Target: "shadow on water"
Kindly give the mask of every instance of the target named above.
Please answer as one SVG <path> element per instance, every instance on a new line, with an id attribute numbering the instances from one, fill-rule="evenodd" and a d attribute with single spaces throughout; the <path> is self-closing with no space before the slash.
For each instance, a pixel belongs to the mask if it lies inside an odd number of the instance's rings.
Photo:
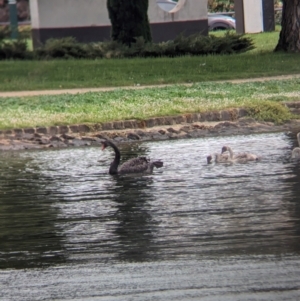
<path id="1" fill-rule="evenodd" d="M 153 232 L 155 228 L 155 223 L 150 212 L 151 208 L 151 204 L 154 199 L 153 192 L 153 175 L 135 175 L 112 176 L 106 175 L 111 179 L 112 183 L 110 189 L 111 200 L 115 209 L 114 213 L 110 217 L 111 221 L 115 222 L 114 232 L 116 239 L 116 243 L 112 248 L 116 255 L 116 259 L 123 261 L 144 261 L 150 258 L 153 259 L 153 253 L 151 250 L 153 243 Z M 150 150 L 147 146 L 139 144 L 129 144 L 119 147 L 122 154 L 122 163 L 134 157 L 141 156 L 148 156 Z M 110 155 L 112 161 L 113 152 Z M 104 164 L 108 164 L 109 160 Z"/>
<path id="2" fill-rule="evenodd" d="M 143 261 L 149 259 L 149 258 L 154 259 L 151 250 L 153 243 L 153 232 L 155 228 L 155 222 L 150 214 L 151 202 L 155 199 L 151 191 L 151 185 L 153 181 L 151 176 L 144 176 L 137 179 L 136 176 L 115 176 L 116 184 L 114 189 L 116 208 L 117 209 L 113 217 L 116 219 L 117 223 L 115 231 L 118 242 L 118 249 L 117 251 L 119 260 L 134 261 Z"/>
<path id="3" fill-rule="evenodd" d="M 291 172 L 295 177 L 284 179 L 290 188 L 290 194 L 287 198 L 287 207 L 289 211 L 291 217 L 291 221 L 293 224 L 294 235 L 295 239 L 292 240 L 294 248 L 294 251 L 300 253 L 300 242 L 299 238 L 300 234 L 300 159 L 293 159 L 287 158 L 289 159 L 285 162 L 290 165 Z M 287 133 L 287 136 L 290 141 L 290 148 L 289 153 L 292 153 L 292 151 L 295 147 L 299 147 L 296 137 L 297 132 Z"/>
<path id="4" fill-rule="evenodd" d="M 39 167 L 32 164 L 30 156 L 23 158 L 16 153 L 15 155 L 1 155 L 0 170 L 0 268 L 20 268 L 37 267 L 65 262 L 64 251 L 61 243 L 62 239 L 55 224 L 57 214 L 57 210 L 52 207 L 51 191 L 47 189 L 50 179 L 41 176 L 39 172 Z M 30 168 L 26 167 L 30 164 Z"/>

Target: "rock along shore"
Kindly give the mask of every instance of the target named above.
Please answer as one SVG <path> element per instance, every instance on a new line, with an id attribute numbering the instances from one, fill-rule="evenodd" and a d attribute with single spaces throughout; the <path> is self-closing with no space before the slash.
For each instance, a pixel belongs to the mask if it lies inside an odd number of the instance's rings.
<path id="1" fill-rule="evenodd" d="M 280 125 L 276 125 L 271 122 L 258 122 L 248 116 L 247 110 L 243 108 L 234 109 L 201 113 L 186 114 L 170 117 L 164 117 L 150 118 L 146 120 L 131 120 L 111 122 L 95 124 L 84 124 L 65 126 L 57 126 L 17 129 L 0 131 L 0 150 L 5 151 L 30 149 L 55 148 L 60 148 L 72 146 L 81 146 L 100 145 L 102 140 L 107 138 L 113 140 L 117 143 L 137 141 L 163 140 L 188 138 L 237 135 L 244 134 L 289 131 L 300 131 L 300 120 L 292 120 Z M 300 102 L 289 102 L 284 104 L 295 114 L 300 114 Z"/>

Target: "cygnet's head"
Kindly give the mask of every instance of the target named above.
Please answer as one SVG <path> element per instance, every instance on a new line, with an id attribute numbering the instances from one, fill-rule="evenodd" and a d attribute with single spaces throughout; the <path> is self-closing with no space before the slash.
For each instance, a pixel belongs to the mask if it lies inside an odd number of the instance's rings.
<path id="1" fill-rule="evenodd" d="M 212 155 L 208 155 L 207 158 L 207 164 L 211 164 L 212 162 Z"/>
<path id="2" fill-rule="evenodd" d="M 224 152 L 228 151 L 228 146 L 223 146 L 222 149 L 221 153 L 223 154 Z"/>

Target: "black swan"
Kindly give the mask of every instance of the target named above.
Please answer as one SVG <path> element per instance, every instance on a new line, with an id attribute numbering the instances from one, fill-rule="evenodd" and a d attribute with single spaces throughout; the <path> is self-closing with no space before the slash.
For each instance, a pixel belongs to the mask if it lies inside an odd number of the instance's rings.
<path id="1" fill-rule="evenodd" d="M 152 173 L 154 167 L 159 168 L 163 167 L 163 162 L 158 160 L 159 161 L 151 161 L 145 157 L 139 157 L 133 158 L 125 162 L 119 167 L 120 159 L 121 155 L 119 150 L 116 145 L 112 142 L 108 140 L 106 140 L 100 143 L 102 143 L 102 150 L 109 146 L 113 148 L 115 152 L 115 157 L 113 161 L 111 162 L 109 170 L 109 174 L 113 175 L 118 174 L 142 173 Z"/>
<path id="2" fill-rule="evenodd" d="M 300 147 L 299 147 L 295 147 L 292 152 L 292 158 L 300 158 Z M 300 131 L 297 135 L 298 145 L 300 146 Z"/>
<path id="3" fill-rule="evenodd" d="M 228 146 L 223 146 L 222 149 L 221 153 L 223 154 L 223 153 L 228 151 L 230 156 L 230 160 L 233 162 L 237 162 L 242 163 L 250 161 L 256 161 L 260 160 L 260 157 L 254 154 L 248 153 L 244 152 L 246 153 L 233 154 L 233 153 L 232 149 Z"/>

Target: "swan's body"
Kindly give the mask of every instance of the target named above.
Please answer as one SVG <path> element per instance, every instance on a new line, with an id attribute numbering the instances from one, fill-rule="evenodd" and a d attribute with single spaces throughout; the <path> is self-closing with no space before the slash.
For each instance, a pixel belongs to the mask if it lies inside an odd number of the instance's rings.
<path id="1" fill-rule="evenodd" d="M 231 163 L 232 161 L 229 155 L 227 154 L 221 154 L 215 153 L 212 155 L 207 156 L 207 164 L 213 163 L 212 162 L 214 159 L 215 163 Z"/>
<path id="2" fill-rule="evenodd" d="M 292 158 L 300 158 L 300 132 L 297 134 L 297 138 L 299 147 L 294 148 L 292 152 Z"/>
<path id="3" fill-rule="evenodd" d="M 232 150 L 229 146 L 223 146 L 221 152 L 222 154 L 228 151 L 229 152 L 230 160 L 233 162 L 237 162 L 242 163 L 250 161 L 256 161 L 260 160 L 260 157 L 254 154 L 243 152 L 245 153 L 242 153 L 234 154 Z"/>
<path id="4" fill-rule="evenodd" d="M 150 173 L 152 172 L 154 167 L 159 168 L 163 166 L 163 162 L 161 161 L 151 161 L 145 157 L 141 157 L 133 158 L 127 161 L 120 166 L 119 167 L 120 161 L 120 156 L 121 158 L 120 152 L 116 145 L 110 141 L 109 140 L 105 140 L 102 144 L 102 150 L 109 146 L 113 148 L 115 152 L 115 157 L 113 161 L 110 165 L 109 172 L 110 175 L 119 174 L 142 173 Z"/>

